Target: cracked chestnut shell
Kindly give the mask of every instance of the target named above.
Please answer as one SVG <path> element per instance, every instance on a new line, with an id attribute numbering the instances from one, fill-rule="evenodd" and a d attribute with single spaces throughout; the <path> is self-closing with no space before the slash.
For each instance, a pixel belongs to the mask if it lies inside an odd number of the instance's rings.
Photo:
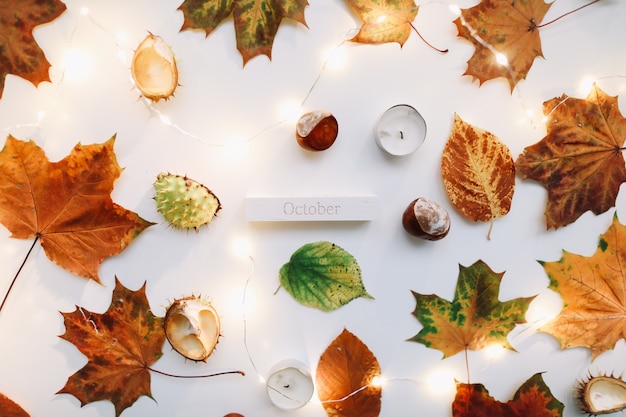
<path id="1" fill-rule="evenodd" d="M 167 99 L 172 96 L 178 84 L 178 71 L 176 61 L 170 47 L 165 43 L 161 37 L 150 34 L 139 44 L 134 54 L 131 66 L 131 73 L 136 86 L 144 97 L 156 102 L 162 99 Z"/>
<path id="2" fill-rule="evenodd" d="M 405 230 L 412 235 L 420 238 L 434 241 L 442 239 L 448 234 L 450 227 L 450 218 L 448 212 L 440 205 L 424 197 L 419 197 L 411 202 L 405 210 L 402 217 L 402 223 Z"/>
<path id="3" fill-rule="evenodd" d="M 217 312 L 210 302 L 200 297 L 193 296 L 182 298 L 174 301 L 167 310 L 164 321 L 165 334 L 172 347 L 179 353 L 189 359 L 196 361 L 205 361 L 213 352 L 220 336 L 220 320 Z"/>
<path id="4" fill-rule="evenodd" d="M 338 132 L 338 123 L 335 117 L 329 112 L 319 110 L 307 113 L 301 116 L 296 125 L 296 137 L 299 145 L 305 149 L 312 151 L 322 151 L 331 147 L 337 138 Z"/>

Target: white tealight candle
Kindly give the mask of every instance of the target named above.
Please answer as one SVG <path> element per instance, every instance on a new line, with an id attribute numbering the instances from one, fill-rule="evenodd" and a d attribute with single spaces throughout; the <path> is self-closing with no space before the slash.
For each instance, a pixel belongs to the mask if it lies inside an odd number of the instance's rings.
<path id="1" fill-rule="evenodd" d="M 415 151 L 424 142 L 426 135 L 426 124 L 420 113 L 410 105 L 401 104 L 393 106 L 383 113 L 378 122 L 375 128 L 375 134 L 376 142 L 380 148 L 391 155 L 398 156 L 406 155 Z"/>
<path id="2" fill-rule="evenodd" d="M 308 403 L 312 396 L 314 391 L 314 385 L 310 374 L 301 362 L 289 360 L 280 362 L 276 365 L 271 372 L 267 380 L 266 387 L 268 395 L 272 403 L 277 407 L 284 410 L 293 410 L 301 407 Z"/>

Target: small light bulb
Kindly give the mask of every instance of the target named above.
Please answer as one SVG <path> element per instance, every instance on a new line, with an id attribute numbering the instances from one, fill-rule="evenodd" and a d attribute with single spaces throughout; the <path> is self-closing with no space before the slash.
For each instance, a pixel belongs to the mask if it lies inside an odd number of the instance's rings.
<path id="1" fill-rule="evenodd" d="M 589 76 L 585 76 L 581 81 L 578 88 L 581 94 L 586 95 L 588 95 L 596 81 L 594 77 Z"/>
<path id="2" fill-rule="evenodd" d="M 502 65 L 503 66 L 508 66 L 508 60 L 506 56 L 502 53 L 496 53 L 495 57 L 498 64 Z"/>
<path id="3" fill-rule="evenodd" d="M 377 375 L 372 378 L 369 384 L 370 386 L 378 388 L 382 387 L 385 381 L 382 375 Z"/>
<path id="4" fill-rule="evenodd" d="M 541 327 L 558 315 L 562 307 L 562 300 L 558 294 L 554 293 L 542 293 L 537 296 L 529 306 L 526 313 L 526 321 L 536 327 Z"/>
<path id="5" fill-rule="evenodd" d="M 387 18 L 387 16 L 386 15 L 382 15 L 378 17 L 377 22 L 378 23 L 383 23 Z"/>
<path id="6" fill-rule="evenodd" d="M 250 242 L 246 239 L 242 238 L 238 238 L 233 241 L 232 246 L 233 252 L 238 256 L 242 258 L 246 258 L 250 257 L 251 247 Z"/>
<path id="7" fill-rule="evenodd" d="M 456 388 L 456 386 L 453 373 L 448 369 L 438 369 L 432 372 L 431 372 L 427 379 L 427 384 L 429 388 L 433 393 L 437 393 L 441 394 L 454 391 Z"/>
<path id="8" fill-rule="evenodd" d="M 46 111 L 45 110 L 41 110 L 37 112 L 38 119 L 38 123 L 40 123 L 46 115 Z"/>
<path id="9" fill-rule="evenodd" d="M 333 69 L 339 69 L 345 66 L 346 62 L 346 55 L 343 49 L 338 47 L 333 47 L 326 50 L 324 54 L 324 64 L 326 68 Z"/>
<path id="10" fill-rule="evenodd" d="M 168 116 L 163 114 L 159 114 L 159 118 L 162 123 L 168 126 L 171 126 L 172 124 L 171 120 Z"/>
<path id="11" fill-rule="evenodd" d="M 292 100 L 290 101 L 286 101 L 280 106 L 279 111 L 279 115 L 281 120 L 286 120 L 286 121 L 295 123 L 299 119 L 302 114 L 302 110 L 299 102 Z"/>
<path id="12" fill-rule="evenodd" d="M 462 10 L 461 9 L 458 5 L 454 4 L 450 4 L 452 5 L 449 5 L 449 8 L 452 13 L 458 16 L 459 16 L 462 14 Z"/>
<path id="13" fill-rule="evenodd" d="M 90 11 L 88 7 L 85 6 L 80 8 L 80 14 L 84 16 L 86 16 L 88 15 Z"/>
<path id="14" fill-rule="evenodd" d="M 502 345 L 495 343 L 484 348 L 483 350 L 487 357 L 491 359 L 497 359 L 504 355 L 505 349 Z"/>

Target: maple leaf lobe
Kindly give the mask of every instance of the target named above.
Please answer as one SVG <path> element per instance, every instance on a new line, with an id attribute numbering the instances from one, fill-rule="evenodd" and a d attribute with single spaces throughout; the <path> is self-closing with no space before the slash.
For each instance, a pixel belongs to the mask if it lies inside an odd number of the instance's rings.
<path id="1" fill-rule="evenodd" d="M 99 282 L 98 269 L 103 260 L 119 253 L 146 228 L 153 224 L 143 219 L 136 214 L 114 203 L 110 196 L 114 182 L 120 175 L 121 169 L 117 163 L 113 149 L 115 135 L 104 144 L 76 145 L 70 154 L 59 162 L 50 162 L 41 148 L 32 141 L 25 142 L 9 136 L 0 154 L 0 222 L 12 233 L 12 237 L 23 239 L 37 237 L 49 259 L 70 272 Z"/>
<path id="2" fill-rule="evenodd" d="M 36 26 L 50 22 L 60 16 L 66 9 L 66 5 L 58 0 L 14 0 L 3 2 L 3 6 L 0 10 L 0 96 L 1 98 L 8 73 L 13 74 L 28 80 L 36 85 L 43 81 L 50 81 L 48 72 L 50 65 L 43 52 L 36 43 L 32 33 Z"/>
<path id="3" fill-rule="evenodd" d="M 65 393 L 73 395 L 83 405 L 96 401 L 105 400 L 112 401 L 117 417 L 140 397 L 144 395 L 151 398 L 149 367 L 161 357 L 165 336 L 163 329 L 163 318 L 155 316 L 151 311 L 145 292 L 145 283 L 138 291 L 131 291 L 124 287 L 116 277 L 116 285 L 112 295 L 111 303 L 105 314 L 93 313 L 79 306 L 72 313 L 62 313 L 66 330 L 60 337 L 75 345 L 79 351 L 87 357 L 88 361 L 86 365 L 69 377 L 64 387 L 57 394 Z"/>
<path id="4" fill-rule="evenodd" d="M 207 37 L 224 20 L 232 14 L 234 22 L 237 48 L 242 56 L 244 66 L 252 58 L 259 55 L 265 55 L 271 60 L 272 45 L 283 18 L 288 18 L 302 24 L 307 27 L 304 14 L 304 9 L 308 4 L 308 0 L 229 0 L 225 1 L 215 0 L 186 0 L 177 8 L 184 14 L 184 21 L 180 30 L 191 29 L 203 29 Z"/>
<path id="5" fill-rule="evenodd" d="M 475 52 L 468 62 L 468 67 L 464 75 L 469 75 L 479 80 L 480 85 L 489 80 L 502 77 L 507 80 L 512 91 L 520 80 L 525 79 L 536 57 L 543 57 L 538 27 L 538 23 L 542 21 L 552 3 L 546 3 L 542 0 L 484 0 L 472 8 L 461 10 L 461 16 L 453 21 L 458 31 L 458 36 L 466 39 L 472 43 L 475 48 Z M 496 53 L 502 53 L 507 59 L 507 65 L 501 65 L 497 60 Z"/>
<path id="6" fill-rule="evenodd" d="M 573 222 L 586 211 L 591 211 L 595 214 L 601 214 L 614 206 L 621 184 L 626 181 L 626 168 L 622 152 L 623 146 L 626 139 L 626 121 L 619 109 L 617 97 L 609 96 L 595 84 L 586 99 L 571 98 L 565 95 L 544 102 L 544 113 L 548 118 L 547 135 L 535 144 L 525 148 L 514 164 L 523 179 L 530 179 L 540 182 L 548 190 L 548 200 L 545 211 L 547 229 L 565 226 Z"/>
<path id="7" fill-rule="evenodd" d="M 350 41 L 369 44 L 379 44 L 393 42 L 397 42 L 402 47 L 410 35 L 412 28 L 412 23 L 415 19 L 418 13 L 418 7 L 413 0 L 344 0 L 353 13 L 357 15 L 362 24 L 358 32 Z"/>

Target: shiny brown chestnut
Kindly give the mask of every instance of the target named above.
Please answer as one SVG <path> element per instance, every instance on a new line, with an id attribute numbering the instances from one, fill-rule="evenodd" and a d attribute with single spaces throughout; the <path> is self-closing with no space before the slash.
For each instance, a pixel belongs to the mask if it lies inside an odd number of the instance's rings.
<path id="1" fill-rule="evenodd" d="M 330 112 L 318 110 L 307 113 L 301 116 L 296 125 L 296 137 L 299 145 L 305 149 L 312 151 L 322 151 L 327 149 L 332 146 L 336 139 L 338 134 L 338 123 L 335 117 Z"/>
<path id="2" fill-rule="evenodd" d="M 405 230 L 412 235 L 420 238 L 434 241 L 442 239 L 448 234 L 450 227 L 450 218 L 448 212 L 440 205 L 426 198 L 420 197 L 411 202 L 405 210 L 402 217 L 402 223 Z"/>

